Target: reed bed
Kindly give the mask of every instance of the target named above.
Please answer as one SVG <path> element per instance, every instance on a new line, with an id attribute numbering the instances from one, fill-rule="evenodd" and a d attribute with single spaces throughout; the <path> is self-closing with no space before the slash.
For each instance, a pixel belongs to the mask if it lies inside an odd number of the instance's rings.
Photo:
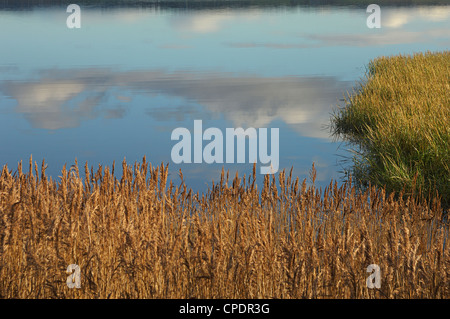
<path id="1" fill-rule="evenodd" d="M 369 180 L 373 185 L 385 186 L 388 192 L 398 191 L 405 189 L 405 193 L 413 193 L 418 189 L 432 198 L 436 191 L 440 194 L 442 206 L 446 209 L 450 208 L 450 50 L 441 52 L 430 52 L 377 58 L 369 63 L 367 76 L 346 98 L 345 106 L 337 109 L 332 119 L 332 131 L 335 136 L 342 137 L 358 146 L 352 172 L 358 182 L 364 187 Z"/>
<path id="2" fill-rule="evenodd" d="M 359 194 L 350 181 L 340 186 L 333 181 L 323 190 L 314 186 L 316 172 L 313 164 L 310 179 L 301 181 L 283 170 L 276 176 L 265 175 L 259 186 L 255 174 L 231 177 L 223 170 L 221 178 L 204 194 L 195 193 L 182 182 L 178 186 L 168 179 L 168 165 L 153 166 L 144 159 L 132 166 L 122 162 L 123 175 L 115 178 L 114 167 L 100 167 L 95 171 L 86 162 L 83 179 L 76 164 L 68 170 L 64 167 L 57 182 L 45 175 L 45 163 L 40 167 L 30 159 L 28 173 L 23 172 L 21 162 L 15 172 L 3 167 L 0 178 L 0 298 L 284 298 L 450 298 L 448 227 L 443 218 L 439 200 L 428 202 L 409 197 L 396 199 L 383 190 L 371 186 Z M 381 289 L 370 289 L 366 286 L 367 268 L 371 264 L 379 264 L 381 272 Z M 66 268 L 71 264 L 78 264 L 81 270 L 81 288 L 68 289 Z"/>

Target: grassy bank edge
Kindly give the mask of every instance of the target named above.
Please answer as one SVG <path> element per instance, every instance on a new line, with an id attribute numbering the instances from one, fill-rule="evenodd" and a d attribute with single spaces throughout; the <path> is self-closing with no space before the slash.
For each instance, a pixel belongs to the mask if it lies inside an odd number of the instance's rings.
<path id="1" fill-rule="evenodd" d="M 429 197 L 437 191 L 441 197 L 444 209 L 449 209 L 450 203 L 450 50 L 441 52 L 429 52 L 376 58 L 368 63 L 366 77 L 347 95 L 344 107 L 335 108 L 331 121 L 332 134 L 353 144 L 356 148 L 351 170 L 361 187 L 371 184 L 386 187 L 388 192 L 399 192 L 403 189 L 407 193 L 417 193 Z"/>

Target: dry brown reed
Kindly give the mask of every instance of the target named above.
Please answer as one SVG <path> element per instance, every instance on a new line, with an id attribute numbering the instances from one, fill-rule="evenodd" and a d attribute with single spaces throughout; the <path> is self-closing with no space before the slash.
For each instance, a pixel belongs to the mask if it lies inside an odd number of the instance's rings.
<path id="1" fill-rule="evenodd" d="M 168 180 L 168 166 L 153 167 L 145 160 L 130 167 L 123 161 L 123 174 L 119 180 L 114 175 L 114 167 L 100 167 L 96 172 L 85 165 L 85 178 L 81 178 L 77 163 L 68 170 L 64 167 L 58 182 L 46 176 L 44 162 L 40 171 L 30 158 L 29 173 L 24 173 L 20 163 L 15 174 L 4 165 L 0 178 L 0 297 L 5 298 L 450 298 L 448 227 L 443 221 L 438 200 L 430 204 L 411 199 L 395 199 L 383 190 L 372 187 L 359 194 L 350 182 L 340 186 L 332 182 L 323 192 L 314 186 L 316 172 L 313 165 L 310 184 L 282 171 L 276 176 L 265 176 L 260 189 L 254 175 L 231 178 L 223 170 L 220 181 L 205 194 L 194 193 L 183 182 L 178 187 Z M 66 284 L 68 264 L 79 264 L 81 271 L 81 289 L 69 289 Z M 366 288 L 367 267 L 375 263 L 381 268 L 381 289 Z"/>

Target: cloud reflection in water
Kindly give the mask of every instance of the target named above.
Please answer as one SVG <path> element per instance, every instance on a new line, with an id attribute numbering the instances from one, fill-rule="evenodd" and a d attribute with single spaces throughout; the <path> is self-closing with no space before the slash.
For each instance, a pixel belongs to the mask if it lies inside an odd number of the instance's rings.
<path id="1" fill-rule="evenodd" d="M 149 108 L 146 113 L 159 121 L 183 121 L 186 114 L 191 118 L 203 118 L 205 114 L 222 115 L 236 127 L 268 127 L 272 121 L 279 119 L 292 127 L 303 136 L 327 138 L 329 134 L 323 129 L 323 125 L 328 123 L 331 109 L 351 86 L 348 82 L 340 81 L 333 77 L 261 77 L 249 75 L 222 73 L 167 72 L 154 70 L 117 72 L 110 69 L 78 69 L 74 70 L 49 70 L 41 73 L 41 77 L 38 81 L 20 82 L 5 82 L 0 87 L 0 91 L 17 101 L 16 112 L 23 114 L 33 127 L 51 130 L 76 127 L 83 121 L 98 117 L 111 118 L 121 118 L 126 116 L 126 109 L 130 107 L 132 99 L 120 90 L 130 91 L 134 94 L 142 94 L 150 99 L 158 95 L 179 98 L 186 102 L 186 106 L 171 107 L 164 105 Z M 193 107 L 192 103 L 199 104 L 200 108 Z M 111 103 L 111 96 L 118 103 Z"/>

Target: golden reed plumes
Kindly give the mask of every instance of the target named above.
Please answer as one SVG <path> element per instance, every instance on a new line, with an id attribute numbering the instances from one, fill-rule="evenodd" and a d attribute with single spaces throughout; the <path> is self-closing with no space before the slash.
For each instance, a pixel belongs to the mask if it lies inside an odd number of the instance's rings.
<path id="1" fill-rule="evenodd" d="M 77 163 L 67 171 L 64 166 L 58 183 L 46 176 L 44 162 L 40 173 L 30 158 L 29 172 L 24 174 L 20 163 L 15 174 L 4 165 L 0 178 L 0 298 L 446 298 L 450 298 L 448 227 L 443 221 L 438 200 L 431 204 L 387 195 L 383 190 L 370 187 L 360 195 L 350 182 L 339 187 L 333 182 L 322 192 L 314 186 L 300 181 L 284 171 L 275 176 L 264 176 L 261 189 L 255 180 L 255 170 L 251 176 L 236 177 L 231 181 L 228 173 L 222 172 L 221 180 L 202 196 L 187 188 L 183 181 L 179 187 L 168 181 L 168 166 L 153 167 L 144 159 L 132 167 L 123 162 L 123 174 L 119 180 L 114 175 L 114 167 L 101 167 L 95 172 L 85 164 L 85 178 L 80 178 Z M 68 289 L 66 269 L 69 264 L 78 264 L 81 270 L 81 289 Z M 366 288 L 367 268 L 372 263 L 381 267 L 381 289 Z M 313 166 L 310 179 L 315 179 L 316 173 Z"/>

